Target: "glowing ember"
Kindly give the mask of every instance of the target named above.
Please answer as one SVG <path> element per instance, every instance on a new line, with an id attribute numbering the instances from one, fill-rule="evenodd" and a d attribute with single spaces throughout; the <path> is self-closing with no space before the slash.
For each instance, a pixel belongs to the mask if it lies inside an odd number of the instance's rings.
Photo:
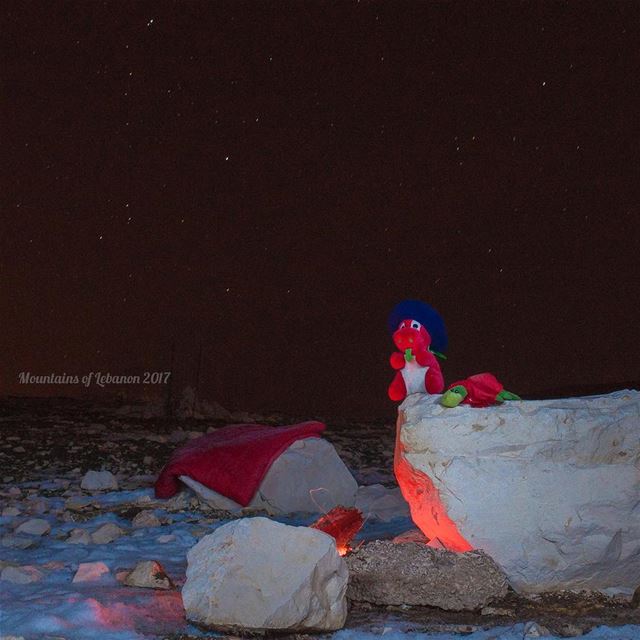
<path id="1" fill-rule="evenodd" d="M 338 552 L 341 556 L 346 555 L 351 549 L 349 543 L 363 525 L 363 517 L 360 511 L 354 508 L 336 507 L 320 518 L 310 526 L 326 533 L 335 538 Z"/>

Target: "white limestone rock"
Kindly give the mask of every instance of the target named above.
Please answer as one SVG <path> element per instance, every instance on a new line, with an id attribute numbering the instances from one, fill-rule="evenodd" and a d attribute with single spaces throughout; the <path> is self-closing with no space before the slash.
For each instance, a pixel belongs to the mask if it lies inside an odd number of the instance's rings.
<path id="1" fill-rule="evenodd" d="M 344 559 L 338 555 L 334 539 L 323 532 L 306 527 L 295 527 L 275 522 L 265 518 L 246 518 L 227 523 L 202 539 L 187 554 L 188 565 L 182 596 L 188 619 L 206 627 L 221 630 L 285 630 L 289 632 L 327 631 L 339 629 L 344 625 L 347 613 L 346 593 L 348 572 Z"/>
<path id="2" fill-rule="evenodd" d="M 357 483 L 331 443 L 321 438 L 306 438 L 294 442 L 271 465 L 254 497 L 244 511 L 264 510 L 271 515 L 294 513 L 326 513 L 336 506 L 354 507 L 358 487 Z M 180 476 L 181 480 L 192 489 L 206 502 L 215 509 L 236 512 L 242 511 L 243 507 L 234 501 L 206 487 L 200 483 L 186 476 Z"/>
<path id="3" fill-rule="evenodd" d="M 99 471 L 89 470 L 83 477 L 81 481 L 81 489 L 88 491 L 103 491 L 118 490 L 118 483 L 116 478 L 110 471 Z"/>
<path id="4" fill-rule="evenodd" d="M 439 405 L 439 396 L 411 395 L 400 405 L 395 465 L 396 475 L 415 522 L 429 538 L 446 539 L 446 515 L 450 516 L 460 535 L 474 547 L 485 551 L 503 567 L 515 589 L 526 592 L 571 589 L 632 593 L 640 581 L 640 392 L 625 390 L 606 395 L 537 401 L 518 401 L 481 409 L 462 406 L 450 410 Z M 427 502 L 434 497 L 442 502 L 440 506 Z"/>

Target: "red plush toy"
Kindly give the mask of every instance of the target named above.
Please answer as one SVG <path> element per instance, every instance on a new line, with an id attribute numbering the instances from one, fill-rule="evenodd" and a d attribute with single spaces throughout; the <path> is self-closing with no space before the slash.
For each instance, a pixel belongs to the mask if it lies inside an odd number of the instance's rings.
<path id="1" fill-rule="evenodd" d="M 392 338 L 398 350 L 391 355 L 390 364 L 397 372 L 388 389 L 389 398 L 395 402 L 400 402 L 408 395 L 414 393 L 441 393 L 444 388 L 444 381 L 440 366 L 431 348 L 432 342 L 437 342 L 440 349 L 446 348 L 446 334 L 442 320 L 435 310 L 424 303 L 417 301 L 406 301 L 396 306 L 389 319 L 389 327 L 393 331 Z"/>

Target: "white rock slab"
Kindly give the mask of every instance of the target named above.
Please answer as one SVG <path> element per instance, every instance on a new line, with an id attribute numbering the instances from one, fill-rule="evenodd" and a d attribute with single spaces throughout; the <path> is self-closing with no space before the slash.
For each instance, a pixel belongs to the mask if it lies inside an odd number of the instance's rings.
<path id="1" fill-rule="evenodd" d="M 81 488 L 87 491 L 101 491 L 118 490 L 118 483 L 116 478 L 110 471 L 101 471 L 89 470 L 83 477 L 81 481 Z"/>
<path id="2" fill-rule="evenodd" d="M 354 507 L 358 487 L 357 483 L 331 443 L 321 438 L 306 438 L 293 443 L 275 460 L 266 474 L 255 496 L 245 510 L 262 509 L 272 515 L 295 513 L 326 513 L 336 506 Z M 206 487 L 186 475 L 179 478 L 213 508 L 234 512 L 241 512 L 244 508 L 234 501 Z"/>
<path id="3" fill-rule="evenodd" d="M 338 555 L 334 539 L 323 532 L 306 527 L 295 527 L 278 523 L 265 518 L 246 518 L 227 523 L 202 539 L 187 554 L 188 565 L 182 596 L 188 619 L 214 629 L 229 629 L 307 631 L 326 631 L 340 629 L 344 624 L 347 613 L 346 592 L 348 572 L 344 559 Z"/>
<path id="4" fill-rule="evenodd" d="M 640 584 L 640 392 L 624 390 L 607 395 L 538 401 L 509 402 L 499 406 L 481 409 L 462 406 L 450 410 L 438 405 L 439 396 L 410 395 L 399 408 L 395 472 L 416 523 L 429 538 L 448 536 L 443 523 L 448 513 L 460 535 L 475 548 L 483 549 L 503 567 L 515 589 L 528 592 L 565 589 L 584 589 L 630 593 Z M 434 495 L 441 500 L 442 512 L 432 504 L 424 507 Z"/>

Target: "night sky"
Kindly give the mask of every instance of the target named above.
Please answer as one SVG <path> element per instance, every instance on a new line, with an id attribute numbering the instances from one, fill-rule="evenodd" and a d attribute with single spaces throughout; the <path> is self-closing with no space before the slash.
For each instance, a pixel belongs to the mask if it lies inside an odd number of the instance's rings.
<path id="1" fill-rule="evenodd" d="M 176 389 L 194 382 L 201 345 L 200 394 L 227 407 L 305 415 L 394 416 L 395 407 L 385 395 L 393 374 L 387 360 L 394 347 L 386 331 L 386 314 L 403 297 L 419 298 L 438 308 L 448 325 L 450 347 L 443 368 L 446 383 L 480 371 L 493 371 L 509 389 L 529 398 L 637 385 L 639 379 L 640 5 L 633 2 L 155 2 L 4 2 L 2 8 L 2 173 L 0 243 L 0 394 L 81 395 L 82 386 L 19 385 L 19 372 L 78 374 L 99 371 L 119 375 L 168 370 L 173 342 Z"/>

